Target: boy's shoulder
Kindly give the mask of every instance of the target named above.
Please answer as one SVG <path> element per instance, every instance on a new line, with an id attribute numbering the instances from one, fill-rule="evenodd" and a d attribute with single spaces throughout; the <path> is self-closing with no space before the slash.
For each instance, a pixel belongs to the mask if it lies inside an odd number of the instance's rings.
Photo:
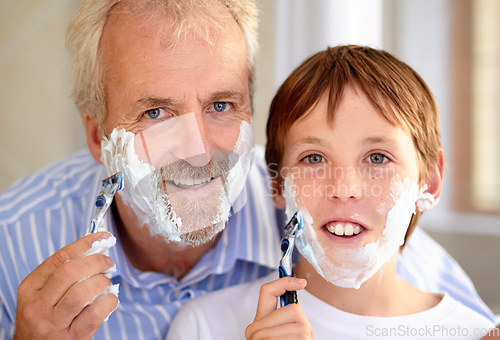
<path id="1" fill-rule="evenodd" d="M 190 305 L 200 310 L 212 313 L 215 305 L 222 308 L 228 306 L 226 305 L 237 307 L 243 310 L 249 310 L 245 307 L 254 307 L 253 311 L 256 310 L 260 289 L 262 285 L 271 281 L 278 279 L 278 271 L 269 274 L 254 281 L 243 283 L 228 287 L 215 291 L 209 292 L 195 299 L 188 302 L 186 306 Z"/>
<path id="2" fill-rule="evenodd" d="M 471 328 L 477 329 L 494 327 L 495 325 L 492 321 L 483 315 L 468 307 L 463 304 L 459 301 L 455 299 L 451 296 L 449 294 L 445 293 L 442 300 L 438 306 L 438 307 L 442 307 L 440 311 L 443 316 L 446 316 L 446 320 L 450 320 L 451 323 L 458 323 L 461 327 L 466 328 Z"/>
<path id="3" fill-rule="evenodd" d="M 254 319 L 259 297 L 260 287 L 265 283 L 269 282 L 278 278 L 278 271 L 269 274 L 257 280 L 225 288 L 215 291 L 207 293 L 205 295 L 189 301 L 183 306 L 170 326 L 169 332 L 167 340 L 186 339 L 235 339 L 244 338 L 244 332 L 246 328 Z"/>

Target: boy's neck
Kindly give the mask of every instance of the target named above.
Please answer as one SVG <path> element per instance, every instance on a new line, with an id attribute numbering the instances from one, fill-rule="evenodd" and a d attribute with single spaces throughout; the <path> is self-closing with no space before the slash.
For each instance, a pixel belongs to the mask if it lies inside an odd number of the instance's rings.
<path id="1" fill-rule="evenodd" d="M 382 267 L 382 268 L 369 279 L 361 285 L 360 289 L 338 287 L 325 280 L 303 257 L 295 268 L 296 276 L 307 279 L 307 291 L 321 300 L 343 311 L 354 314 L 369 316 L 397 316 L 410 314 L 424 311 L 438 304 L 441 298 L 435 295 L 423 292 L 412 286 L 401 279 L 396 275 L 396 264 L 397 254 Z"/>

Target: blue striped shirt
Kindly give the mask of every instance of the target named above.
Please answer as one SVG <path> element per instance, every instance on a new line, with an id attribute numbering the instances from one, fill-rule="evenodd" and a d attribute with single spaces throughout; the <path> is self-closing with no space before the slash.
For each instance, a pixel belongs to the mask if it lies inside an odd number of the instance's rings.
<path id="1" fill-rule="evenodd" d="M 206 292 L 257 279 L 276 269 L 280 257 L 279 248 L 279 226 L 283 225 L 282 214 L 275 209 L 269 194 L 269 186 L 262 148 L 256 148 L 256 160 L 247 181 L 246 192 L 248 200 L 241 210 L 232 215 L 219 241 L 180 282 L 161 273 L 139 271 L 130 265 L 118 238 L 117 245 L 109 251 L 119 270 L 112 275 L 112 283 L 120 283 L 119 307 L 97 331 L 95 339 L 163 339 L 173 317 L 185 302 Z M 42 262 L 59 249 L 83 236 L 93 215 L 93 203 L 105 176 L 104 169 L 85 150 L 18 182 L 0 197 L 0 340 L 9 339 L 14 329 L 17 289 L 22 280 Z M 417 228 L 398 261 L 398 274 L 408 282 L 423 290 L 431 292 L 446 291 L 454 298 L 492 319 L 493 315 L 479 297 L 468 277 L 452 258 L 425 233 Z M 111 210 L 106 216 L 105 226 L 116 236 Z"/>

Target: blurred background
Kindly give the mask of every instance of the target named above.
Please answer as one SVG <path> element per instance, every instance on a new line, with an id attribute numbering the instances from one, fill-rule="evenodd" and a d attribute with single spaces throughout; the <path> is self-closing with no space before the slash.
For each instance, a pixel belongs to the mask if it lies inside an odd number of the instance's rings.
<path id="1" fill-rule="evenodd" d="M 387 50 L 410 65 L 421 75 L 435 95 L 441 114 L 442 138 L 448 165 L 443 194 L 440 204 L 421 218 L 421 225 L 455 257 L 472 279 L 480 295 L 495 313 L 500 314 L 500 294 L 497 281 L 500 277 L 500 22 L 500 0 L 257 0 L 261 11 L 260 28 L 261 49 L 258 61 L 254 119 L 257 143 L 265 144 L 265 125 L 269 104 L 277 88 L 290 72 L 308 56 L 329 46 L 347 43 L 368 45 Z M 86 146 L 80 118 L 71 100 L 71 82 L 68 56 L 64 46 L 65 27 L 78 5 L 79 0 L 2 0 L 0 4 L 0 192 L 4 190 L 16 180 Z"/>

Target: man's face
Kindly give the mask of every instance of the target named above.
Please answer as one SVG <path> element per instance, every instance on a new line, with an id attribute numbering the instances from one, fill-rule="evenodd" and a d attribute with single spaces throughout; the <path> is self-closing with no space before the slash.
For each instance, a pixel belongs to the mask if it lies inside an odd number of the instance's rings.
<path id="1" fill-rule="evenodd" d="M 236 22 L 228 15 L 221 28 L 209 31 L 211 43 L 190 32 L 172 44 L 171 31 L 166 25 L 155 25 L 154 19 L 145 24 L 143 15 L 132 15 L 125 12 L 110 14 L 103 32 L 100 51 L 103 60 L 107 115 L 105 130 L 106 137 L 121 129 L 134 134 L 134 149 L 140 161 L 152 165 L 154 169 L 159 190 L 165 194 L 166 212 L 177 212 L 174 216 L 181 219 L 185 229 L 182 233 L 196 234 L 221 221 L 214 217 L 202 222 L 195 220 L 188 223 L 190 216 L 204 217 L 213 210 L 216 215 L 221 194 L 229 188 L 222 188 L 226 184 L 228 167 L 235 167 L 235 158 L 228 156 L 234 151 L 243 132 L 251 123 L 251 113 L 248 82 L 247 52 L 244 37 Z M 203 205 L 198 213 L 184 209 L 193 206 Z M 115 150 L 116 154 L 110 156 L 114 160 L 118 156 L 123 156 L 123 152 Z M 214 170 L 219 164 L 221 170 L 214 174 Z M 125 162 L 124 168 L 130 168 L 130 163 Z M 197 174 L 200 168 L 205 175 Z M 110 160 L 103 162 L 109 167 Z M 138 193 L 129 191 L 130 196 Z M 207 241 L 202 238 L 195 242 Z"/>

